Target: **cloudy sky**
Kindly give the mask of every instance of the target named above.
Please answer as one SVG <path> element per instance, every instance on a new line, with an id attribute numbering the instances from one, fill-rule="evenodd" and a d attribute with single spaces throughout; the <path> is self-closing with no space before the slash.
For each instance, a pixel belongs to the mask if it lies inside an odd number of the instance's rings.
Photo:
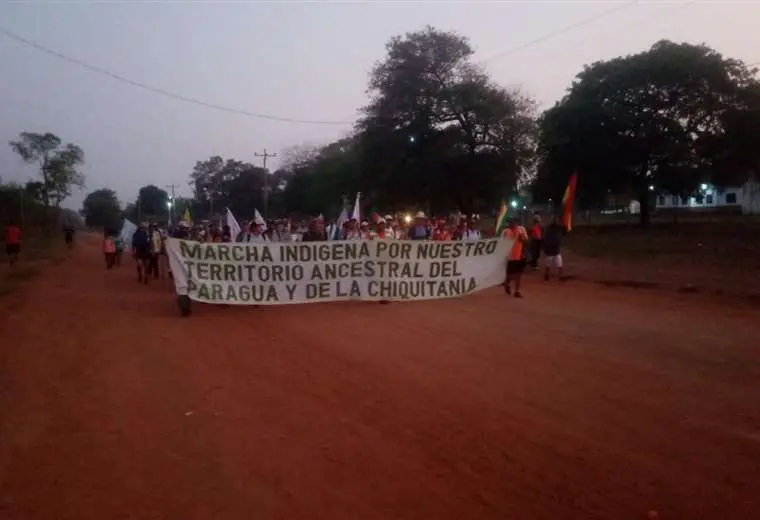
<path id="1" fill-rule="evenodd" d="M 364 100 L 367 76 L 373 62 L 382 58 L 388 38 L 429 25 L 468 36 L 492 77 L 501 84 L 520 87 L 545 107 L 558 99 L 583 64 L 645 49 L 660 38 L 707 44 L 728 56 L 760 63 L 760 2 L 569 1 L 466 1 L 458 2 L 398 1 L 346 2 L 184 1 L 18 2 L 6 0 L 0 4 L 0 178 L 23 182 L 37 173 L 19 161 L 6 143 L 23 131 L 57 133 L 64 141 L 79 144 L 86 152 L 87 189 L 114 188 L 123 202 L 132 200 L 141 184 L 179 184 L 188 196 L 187 178 L 195 162 L 216 154 L 256 162 L 255 151 L 280 152 L 291 145 L 326 143 L 345 134 Z M 12 38 L 3 31 L 84 63 L 154 89 L 243 112 L 332 123 L 316 124 L 284 122 L 214 109 L 175 99 L 98 73 Z M 76 194 L 66 205 L 78 209 L 86 192 Z"/>

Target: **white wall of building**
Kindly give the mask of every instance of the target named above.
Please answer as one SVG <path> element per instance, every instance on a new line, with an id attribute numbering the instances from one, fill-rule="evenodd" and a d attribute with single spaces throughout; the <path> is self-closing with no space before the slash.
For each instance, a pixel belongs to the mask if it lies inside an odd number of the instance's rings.
<path id="1" fill-rule="evenodd" d="M 742 200 L 741 205 L 743 214 L 760 214 L 760 182 L 756 181 L 752 181 L 745 183 L 742 187 Z"/>
<path id="2" fill-rule="evenodd" d="M 657 194 L 655 202 L 655 209 L 675 209 L 679 208 L 686 209 L 730 207 L 741 208 L 743 214 L 760 213 L 760 185 L 756 182 L 748 182 L 741 186 L 726 187 L 720 190 L 713 186 L 704 184 L 699 188 L 702 194 L 701 201 L 697 196 L 683 197 L 666 194 Z"/>

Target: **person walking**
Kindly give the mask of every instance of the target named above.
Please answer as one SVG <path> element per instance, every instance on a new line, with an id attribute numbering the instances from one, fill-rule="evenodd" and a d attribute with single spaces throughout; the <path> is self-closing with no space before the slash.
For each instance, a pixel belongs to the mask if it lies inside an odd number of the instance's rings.
<path id="1" fill-rule="evenodd" d="M 515 219 L 511 219 L 508 226 L 501 235 L 503 237 L 514 241 L 507 260 L 506 273 L 504 288 L 506 295 L 513 295 L 510 283 L 514 284 L 514 297 L 519 298 L 523 297 L 520 291 L 521 285 L 521 279 L 526 263 L 524 255 L 524 245 L 528 240 L 528 236 L 524 227 L 518 224 Z"/>
<path id="2" fill-rule="evenodd" d="M 111 269 L 114 267 L 116 255 L 116 247 L 114 239 L 112 229 L 105 229 L 104 231 L 103 250 L 106 267 L 106 269 Z"/>
<path id="3" fill-rule="evenodd" d="M 530 258 L 529 265 L 535 270 L 539 270 L 539 260 L 541 253 L 544 230 L 543 229 L 540 215 L 534 214 L 533 223 L 530 229 L 529 254 Z"/>
<path id="4" fill-rule="evenodd" d="M 133 254 L 137 264 L 138 281 L 147 284 L 149 280 L 149 266 L 151 258 L 151 243 L 150 236 L 148 232 L 148 223 L 142 222 L 134 233 L 132 239 L 132 246 Z"/>
<path id="5" fill-rule="evenodd" d="M 13 266 L 18 260 L 20 253 L 21 247 L 22 231 L 20 227 L 13 222 L 12 222 L 5 227 L 5 235 L 6 251 L 10 265 Z"/>
<path id="6" fill-rule="evenodd" d="M 565 232 L 565 228 L 560 222 L 559 216 L 553 216 L 551 224 L 546 228 L 542 244 L 545 261 L 545 265 L 544 280 L 549 280 L 553 270 L 558 279 L 562 280 L 563 262 L 561 254 L 561 244 L 562 238 Z"/>

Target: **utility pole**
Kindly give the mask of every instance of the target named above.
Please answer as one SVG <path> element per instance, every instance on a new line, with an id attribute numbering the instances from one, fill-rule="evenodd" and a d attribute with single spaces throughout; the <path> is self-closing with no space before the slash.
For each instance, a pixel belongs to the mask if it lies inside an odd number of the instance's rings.
<path id="1" fill-rule="evenodd" d="M 263 190 L 264 209 L 264 218 L 267 219 L 268 217 L 268 209 L 269 187 L 268 180 L 267 159 L 270 158 L 277 157 L 277 153 L 268 153 L 266 147 L 262 153 L 255 153 L 254 156 L 263 158 L 262 159 L 265 178 L 264 177 L 265 183 Z"/>
<path id="2" fill-rule="evenodd" d="M 170 184 L 165 186 L 171 190 L 171 198 L 169 202 L 169 222 L 170 226 L 175 220 L 174 217 L 174 213 L 173 213 L 176 202 L 175 189 L 180 187 L 175 184 Z"/>

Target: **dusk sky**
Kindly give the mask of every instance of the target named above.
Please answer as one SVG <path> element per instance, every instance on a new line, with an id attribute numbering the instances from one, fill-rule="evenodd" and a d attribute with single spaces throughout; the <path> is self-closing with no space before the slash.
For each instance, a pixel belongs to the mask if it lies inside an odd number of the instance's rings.
<path id="1" fill-rule="evenodd" d="M 325 125 L 286 123 L 220 111 L 169 98 L 94 72 L 20 43 L 0 33 L 0 177 L 5 181 L 25 181 L 38 172 L 23 164 L 6 143 L 23 131 L 53 132 L 65 141 L 80 145 L 86 153 L 87 188 L 64 204 L 78 210 L 86 192 L 105 187 L 116 190 L 123 204 L 133 200 L 140 185 L 180 184 L 182 195 L 190 195 L 187 179 L 195 162 L 215 155 L 253 162 L 264 148 L 277 153 L 295 144 L 325 144 L 349 132 L 358 108 L 365 103 L 368 72 L 375 61 L 384 58 L 384 44 L 393 36 L 429 25 L 468 36 L 493 79 L 506 86 L 519 86 L 544 108 L 558 99 L 585 63 L 643 50 L 661 38 L 707 44 L 728 56 L 760 63 L 760 2 L 639 2 L 557 35 L 570 25 L 629 2 L 567 2 L 534 0 L 530 2 L 388 2 L 371 2 L 212 2 L 169 1 L 99 2 L 3 2 L 0 6 L 0 28 L 63 54 L 137 82 L 216 105 L 279 117 L 347 123 Z M 545 40 L 512 50 L 546 36 Z"/>

